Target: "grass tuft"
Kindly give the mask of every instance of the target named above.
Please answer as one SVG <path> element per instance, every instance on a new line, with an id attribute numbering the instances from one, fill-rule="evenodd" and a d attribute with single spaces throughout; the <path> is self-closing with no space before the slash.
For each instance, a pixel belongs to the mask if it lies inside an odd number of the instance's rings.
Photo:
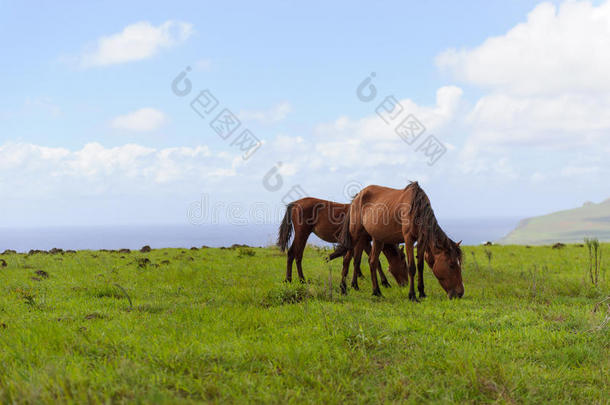
<path id="1" fill-rule="evenodd" d="M 271 289 L 263 299 L 262 304 L 264 307 L 268 307 L 289 304 L 295 304 L 313 297 L 313 296 L 306 284 L 285 284 L 284 282 L 281 286 Z"/>

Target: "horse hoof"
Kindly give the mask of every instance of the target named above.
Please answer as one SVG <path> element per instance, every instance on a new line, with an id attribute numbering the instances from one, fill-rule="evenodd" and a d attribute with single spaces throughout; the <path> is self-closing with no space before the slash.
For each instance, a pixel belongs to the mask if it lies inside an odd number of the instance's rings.
<path id="1" fill-rule="evenodd" d="M 300 280 L 301 284 L 306 284 L 306 279 L 302 278 Z"/>
<path id="2" fill-rule="evenodd" d="M 290 283 L 293 281 L 290 279 L 286 279 L 285 278 L 284 283 Z"/>
<path id="3" fill-rule="evenodd" d="M 409 300 L 413 302 L 419 302 L 415 295 L 415 294 L 410 295 L 412 294 L 409 295 Z"/>
<path id="4" fill-rule="evenodd" d="M 352 287 L 353 289 L 358 291 L 359 289 L 359 288 L 358 284 L 356 284 L 352 283 Z"/>
<path id="5" fill-rule="evenodd" d="M 420 292 L 419 294 L 419 298 L 426 298 L 427 296 L 424 292 Z"/>
<path id="6" fill-rule="evenodd" d="M 342 295 L 347 295 L 347 289 L 346 285 L 342 284 L 340 286 L 340 290 Z"/>
<path id="7" fill-rule="evenodd" d="M 373 291 L 372 295 L 378 297 L 383 297 L 383 296 L 380 290 L 378 289 L 377 289 Z"/>
<path id="8" fill-rule="evenodd" d="M 387 288 L 391 288 L 391 286 L 389 282 L 388 281 L 384 281 L 383 280 L 382 285 Z"/>

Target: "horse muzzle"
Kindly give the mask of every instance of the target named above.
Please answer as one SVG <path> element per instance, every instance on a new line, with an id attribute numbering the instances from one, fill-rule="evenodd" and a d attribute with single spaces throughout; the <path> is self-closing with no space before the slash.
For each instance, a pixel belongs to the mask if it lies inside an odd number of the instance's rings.
<path id="1" fill-rule="evenodd" d="M 461 286 L 457 288 L 448 292 L 448 294 L 447 294 L 449 299 L 460 298 L 462 298 L 464 294 L 464 288 L 465 287 Z"/>

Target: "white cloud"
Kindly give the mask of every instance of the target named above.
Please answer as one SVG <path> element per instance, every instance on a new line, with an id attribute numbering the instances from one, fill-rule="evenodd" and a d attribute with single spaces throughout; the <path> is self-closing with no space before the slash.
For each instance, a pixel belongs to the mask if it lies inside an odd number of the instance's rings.
<path id="1" fill-rule="evenodd" d="M 472 131 L 471 142 L 481 146 L 494 145 L 530 147 L 534 146 L 549 149 L 566 148 L 576 146 L 585 146 L 607 139 L 610 126 L 610 95 L 587 95 L 574 92 L 551 97 L 538 97 L 534 96 L 522 97 L 499 93 L 493 93 L 480 98 L 474 108 L 467 116 L 467 121 Z"/>
<path id="2" fill-rule="evenodd" d="M 430 134 L 441 136 L 443 141 L 449 140 L 456 135 L 452 133 L 453 127 L 448 126 L 456 118 L 461 108 L 461 102 L 462 90 L 454 85 L 438 88 L 436 96 L 436 106 L 422 106 L 409 99 L 398 100 L 404 109 L 403 114 L 390 125 L 372 111 L 370 116 L 357 120 L 351 120 L 347 117 L 341 117 L 333 122 L 319 125 L 314 131 L 318 141 L 315 146 L 316 154 L 310 161 L 314 164 L 319 160 L 329 162 L 336 166 L 353 167 L 374 167 L 387 165 L 422 164 L 426 158 L 415 151 L 417 145 L 408 145 L 397 135 L 394 129 L 401 119 L 410 114 L 414 115 L 424 126 L 426 130 L 420 141 Z"/>
<path id="3" fill-rule="evenodd" d="M 23 172 L 36 171 L 42 168 L 46 168 L 46 163 L 56 164 L 70 154 L 69 150 L 62 148 L 53 148 L 28 144 L 6 144 L 0 147 L 0 170 L 4 171 L 15 170 Z"/>
<path id="4" fill-rule="evenodd" d="M 276 123 L 286 118 L 286 117 L 292 110 L 292 105 L 288 102 L 283 102 L 274 106 L 268 110 L 260 111 L 240 111 L 238 116 L 241 120 L 248 121 L 257 121 L 264 124 Z"/>
<path id="5" fill-rule="evenodd" d="M 564 94 L 553 98 L 539 97 L 516 97 L 501 93 L 494 93 L 481 97 L 470 115 L 469 120 L 479 128 L 490 128 L 507 130 L 556 131 L 596 130 L 606 128 L 610 123 L 610 116 L 600 107 L 610 102 L 610 98 L 606 97 L 604 101 L 597 99 L 592 100 L 589 96 L 573 94 Z"/>
<path id="6" fill-rule="evenodd" d="M 127 26 L 119 33 L 99 38 L 96 43 L 79 58 L 81 67 L 107 66 L 150 58 L 162 50 L 183 42 L 193 34 L 193 26 L 189 23 L 169 20 L 158 26 L 154 26 L 148 22 L 138 22 Z"/>
<path id="7" fill-rule="evenodd" d="M 577 89 L 588 92 L 603 93 L 610 90 L 610 51 L 610 1 L 595 7 L 588 1 L 567 1 L 557 9 L 552 3 L 543 3 L 535 7 L 529 14 L 526 22 L 517 25 L 504 35 L 490 38 L 474 49 L 450 49 L 437 56 L 437 65 L 459 79 L 467 82 L 513 94 L 531 95 L 556 94 Z"/>
<path id="8" fill-rule="evenodd" d="M 55 148 L 30 144 L 10 143 L 0 146 L 0 189 L 24 197 L 32 193 L 62 194 L 66 189 L 75 195 L 115 192 L 129 193 L 144 189 L 155 189 L 161 185 L 192 181 L 195 185 L 202 181 L 211 181 L 236 174 L 231 168 L 231 158 L 212 153 L 207 146 L 164 148 L 157 149 L 135 144 L 130 144 L 107 148 L 98 143 L 85 144 L 81 149 L 72 151 L 64 148 Z"/>
<path id="9" fill-rule="evenodd" d="M 488 90 L 466 115 L 463 124 L 470 135 L 461 147 L 460 166 L 465 173 L 492 173 L 501 159 L 507 159 L 506 165 L 529 166 L 520 171 L 536 182 L 544 178 L 533 166 L 555 167 L 548 172 L 566 175 L 585 172 L 571 168 L 561 169 L 561 162 L 566 165 L 570 151 L 591 150 L 591 145 L 598 145 L 593 152 L 600 155 L 610 140 L 610 77 L 607 73 L 610 68 L 610 0 L 596 6 L 584 1 L 568 1 L 557 7 L 549 3 L 538 4 L 529 14 L 526 21 L 515 26 L 503 35 L 487 39 L 472 49 L 448 49 L 437 56 L 437 65 L 457 79 Z M 516 172 L 499 170 L 505 174 Z"/>
<path id="10" fill-rule="evenodd" d="M 148 132 L 156 130 L 162 127 L 167 121 L 166 115 L 162 112 L 153 108 L 141 108 L 133 112 L 115 117 L 111 122 L 111 126 L 116 129 L 139 132 Z"/>

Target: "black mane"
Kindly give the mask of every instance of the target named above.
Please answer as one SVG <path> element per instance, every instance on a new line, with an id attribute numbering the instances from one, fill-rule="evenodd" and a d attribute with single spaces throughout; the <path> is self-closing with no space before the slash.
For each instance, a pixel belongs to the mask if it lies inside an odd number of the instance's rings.
<path id="1" fill-rule="evenodd" d="M 428 197 L 424 191 L 417 182 L 411 182 L 404 190 L 413 189 L 414 194 L 412 204 L 409 212 L 412 216 L 418 231 L 417 243 L 424 251 L 428 251 L 434 247 L 441 249 L 449 253 L 451 260 L 459 260 L 461 263 L 462 255 L 461 247 L 447 236 L 438 223 Z"/>

